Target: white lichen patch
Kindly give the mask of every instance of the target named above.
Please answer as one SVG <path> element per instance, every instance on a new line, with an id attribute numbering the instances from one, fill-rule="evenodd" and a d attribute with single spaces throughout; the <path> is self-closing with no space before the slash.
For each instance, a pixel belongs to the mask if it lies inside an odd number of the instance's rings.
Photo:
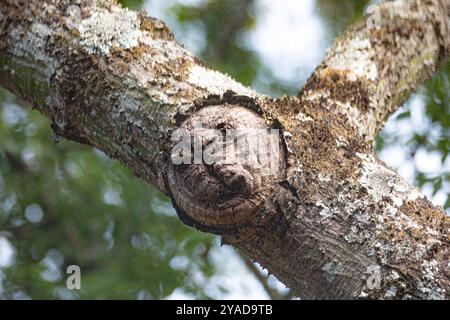
<path id="1" fill-rule="evenodd" d="M 301 112 L 299 112 L 296 117 L 299 121 L 305 122 L 309 121 L 313 122 L 315 120 L 312 117 L 308 116 Z"/>
<path id="2" fill-rule="evenodd" d="M 13 29 L 10 34 L 16 41 L 14 47 L 12 50 L 13 55 L 20 57 L 28 58 L 40 62 L 41 70 L 45 77 L 47 82 L 48 82 L 51 76 L 54 72 L 55 63 L 54 59 L 49 56 L 46 51 L 45 48 L 47 41 L 54 33 L 47 25 L 35 22 L 31 26 L 31 31 L 27 32 L 20 27 Z"/>
<path id="3" fill-rule="evenodd" d="M 397 293 L 397 288 L 395 286 L 391 286 L 385 293 L 385 298 L 390 299 L 392 299 L 396 297 Z"/>
<path id="4" fill-rule="evenodd" d="M 413 201 L 424 196 L 418 190 L 411 186 L 395 172 L 376 160 L 372 155 L 366 155 L 358 154 L 363 161 L 362 162 L 361 175 L 359 179 L 360 184 L 365 187 L 375 202 L 373 203 L 382 201 L 383 197 L 391 199 L 393 204 L 399 208 L 405 201 Z"/>
<path id="5" fill-rule="evenodd" d="M 348 142 L 342 137 L 338 137 L 335 141 L 337 149 L 338 148 L 344 147 L 348 146 Z"/>
<path id="6" fill-rule="evenodd" d="M 327 174 L 320 172 L 318 175 L 318 180 L 322 182 L 328 182 L 332 181 L 331 176 L 328 174 Z"/>
<path id="7" fill-rule="evenodd" d="M 350 227 L 350 231 L 344 236 L 344 239 L 349 243 L 357 243 L 361 244 L 365 242 L 368 238 L 369 240 L 371 235 L 367 230 L 360 229 L 354 225 Z M 374 253 L 369 253 L 368 256 L 370 256 L 374 255 Z"/>
<path id="8" fill-rule="evenodd" d="M 366 34 L 361 34 L 357 37 L 355 37 L 346 42 L 338 42 L 336 46 L 331 50 L 327 52 L 327 56 L 326 58 L 328 67 L 335 70 L 346 71 L 347 77 L 349 81 L 355 81 L 360 78 L 364 78 L 374 82 L 378 76 L 377 66 L 371 57 L 372 52 L 371 47 L 371 43 Z"/>
<path id="9" fill-rule="evenodd" d="M 252 90 L 247 88 L 241 84 L 237 82 L 228 76 L 216 71 L 198 65 L 194 65 L 190 70 L 188 80 L 189 83 L 196 86 L 207 90 L 209 94 L 223 95 L 226 91 L 230 90 L 240 95 L 245 95 L 255 97 L 256 93 Z"/>
<path id="10" fill-rule="evenodd" d="M 438 271 L 438 265 L 436 260 L 427 261 L 425 260 L 422 264 L 421 266 L 423 271 L 422 272 L 424 276 L 424 278 L 431 281 L 434 280 L 434 276 Z"/>
<path id="11" fill-rule="evenodd" d="M 400 275 L 395 271 L 393 270 L 388 274 L 387 279 L 390 280 L 396 280 L 400 278 Z"/>
<path id="12" fill-rule="evenodd" d="M 430 261 L 425 260 L 421 265 L 422 273 L 422 279 L 425 281 L 419 281 L 418 286 L 419 291 L 422 293 L 422 297 L 425 299 L 441 300 L 445 298 L 446 291 L 439 286 L 437 282 L 436 277 L 439 273 L 439 269 L 438 262 L 434 259 Z"/>
<path id="13" fill-rule="evenodd" d="M 325 219 L 330 217 L 333 216 L 333 212 L 331 208 L 330 208 L 324 203 L 320 200 L 315 203 L 315 204 L 317 207 L 321 207 L 322 209 L 319 213 L 320 216 Z"/>
<path id="14" fill-rule="evenodd" d="M 105 55 L 109 53 L 112 47 L 125 49 L 129 49 L 138 45 L 138 40 L 141 34 L 140 27 L 140 20 L 136 12 L 125 9 L 113 12 L 107 11 L 94 11 L 91 16 L 81 21 L 78 30 L 80 33 L 80 45 L 89 53 L 97 53 Z"/>
<path id="15" fill-rule="evenodd" d="M 292 133 L 287 131 L 284 131 L 283 134 L 284 139 L 288 140 L 292 139 Z"/>
<path id="16" fill-rule="evenodd" d="M 305 93 L 303 97 L 305 99 L 308 101 L 313 101 L 324 98 L 325 99 L 326 99 L 330 96 L 330 92 L 327 90 L 310 90 Z"/>

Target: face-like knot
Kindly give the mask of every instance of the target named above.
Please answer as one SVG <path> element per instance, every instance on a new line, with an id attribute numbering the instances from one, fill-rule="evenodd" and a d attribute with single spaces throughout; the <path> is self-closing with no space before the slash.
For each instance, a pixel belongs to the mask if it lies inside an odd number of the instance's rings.
<path id="1" fill-rule="evenodd" d="M 224 233 L 244 225 L 248 220 L 261 206 L 276 184 L 284 174 L 285 166 L 284 150 L 278 130 L 268 128 L 261 116 L 246 108 L 233 105 L 206 106 L 186 120 L 172 135 L 173 143 L 168 178 L 169 187 L 175 204 L 186 223 L 209 232 Z"/>

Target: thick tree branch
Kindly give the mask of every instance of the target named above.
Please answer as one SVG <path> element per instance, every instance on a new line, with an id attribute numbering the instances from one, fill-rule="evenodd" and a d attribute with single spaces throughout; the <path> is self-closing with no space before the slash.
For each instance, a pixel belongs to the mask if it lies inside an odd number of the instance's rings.
<path id="1" fill-rule="evenodd" d="M 132 169 L 135 173 L 171 197 L 181 219 L 186 223 L 199 229 L 222 235 L 223 242 L 233 245 L 250 258 L 257 261 L 287 285 L 301 298 L 448 298 L 450 293 L 449 264 L 449 218 L 377 158 L 368 142 L 382 120 L 404 93 L 412 91 L 419 80 L 403 89 L 398 79 L 377 69 L 377 77 L 372 82 L 361 70 L 372 69 L 372 57 L 368 57 L 356 39 L 345 49 L 337 45 L 327 54 L 328 68 L 324 63 L 308 83 L 300 98 L 271 99 L 244 87 L 228 77 L 207 68 L 173 40 L 171 33 L 162 22 L 121 8 L 109 0 L 88 1 L 52 0 L 0 0 L 0 84 L 29 102 L 52 120 L 55 133 L 69 139 L 95 146 Z M 191 132 L 196 122 L 215 128 L 275 128 L 280 130 L 279 163 L 273 175 L 262 175 L 262 170 L 238 165 L 208 164 L 175 165 L 171 160 L 172 134 L 179 127 Z M 433 39 L 431 67 L 418 67 L 418 78 L 422 79 L 436 67 L 444 45 L 434 28 L 404 19 L 412 38 L 416 38 L 415 27 L 423 31 L 424 36 Z M 359 111 L 361 91 L 372 92 L 374 83 L 383 88 L 376 96 L 366 95 L 367 102 L 383 101 L 368 112 Z M 412 58 L 401 60 L 401 54 L 386 54 L 385 64 L 392 70 L 402 70 Z M 348 31 L 343 41 L 359 38 L 365 32 L 358 29 Z M 404 41 L 401 29 L 392 27 L 393 39 Z M 345 65 L 363 67 L 341 71 L 340 57 Z M 417 8 L 427 9 L 432 1 L 420 1 Z M 425 49 L 420 43 L 415 46 L 422 55 Z M 426 17 L 440 21 L 440 16 L 430 14 Z M 405 16 L 415 11 L 405 6 Z M 354 64 L 348 61 L 352 56 L 359 57 Z M 257 152 L 254 145 L 249 145 L 249 152 Z"/>
<path id="2" fill-rule="evenodd" d="M 306 102 L 319 100 L 332 112 L 345 115 L 349 122 L 349 126 L 368 141 L 373 141 L 389 115 L 396 111 L 410 95 L 427 79 L 433 74 L 450 53 L 450 2 L 445 0 L 422 1 L 401 0 L 382 3 L 379 7 L 371 7 L 370 14 L 366 20 L 350 28 L 346 34 L 338 38 L 327 52 L 324 60 L 299 95 Z"/>

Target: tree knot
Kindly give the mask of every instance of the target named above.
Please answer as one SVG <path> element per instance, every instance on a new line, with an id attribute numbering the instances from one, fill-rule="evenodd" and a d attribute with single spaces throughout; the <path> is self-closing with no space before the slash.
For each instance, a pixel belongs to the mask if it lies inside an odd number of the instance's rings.
<path id="1" fill-rule="evenodd" d="M 235 105 L 218 105 L 205 107 L 195 113 L 180 126 L 172 135 L 171 161 L 168 172 L 168 183 L 174 204 L 182 220 L 187 224 L 202 230 L 222 234 L 232 233 L 249 224 L 250 218 L 255 214 L 284 175 L 285 169 L 285 154 L 278 130 L 268 127 L 262 117 L 250 109 Z"/>

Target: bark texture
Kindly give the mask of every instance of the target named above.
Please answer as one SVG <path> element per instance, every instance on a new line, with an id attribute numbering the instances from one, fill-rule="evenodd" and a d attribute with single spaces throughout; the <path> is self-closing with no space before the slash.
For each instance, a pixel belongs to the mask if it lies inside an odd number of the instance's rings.
<path id="1" fill-rule="evenodd" d="M 135 173 L 171 197 L 180 217 L 184 222 L 201 230 L 221 235 L 224 243 L 230 244 L 274 274 L 300 297 L 305 299 L 392 298 L 446 299 L 450 297 L 450 221 L 441 208 L 435 206 L 376 157 L 371 142 L 388 117 L 448 57 L 450 45 L 449 25 L 450 9 L 447 0 L 384 2 L 367 21 L 351 28 L 328 51 L 325 58 L 297 97 L 275 99 L 256 93 L 222 74 L 207 68 L 175 41 L 165 24 L 146 15 L 120 8 L 113 0 L 58 0 L 0 0 L 0 84 L 24 99 L 51 119 L 56 135 L 96 147 L 131 168 Z M 171 161 L 172 133 L 179 127 L 190 128 L 193 118 L 215 128 L 272 128 L 280 130 L 279 169 L 275 175 L 263 178 L 260 171 L 235 166 L 173 165 Z"/>

